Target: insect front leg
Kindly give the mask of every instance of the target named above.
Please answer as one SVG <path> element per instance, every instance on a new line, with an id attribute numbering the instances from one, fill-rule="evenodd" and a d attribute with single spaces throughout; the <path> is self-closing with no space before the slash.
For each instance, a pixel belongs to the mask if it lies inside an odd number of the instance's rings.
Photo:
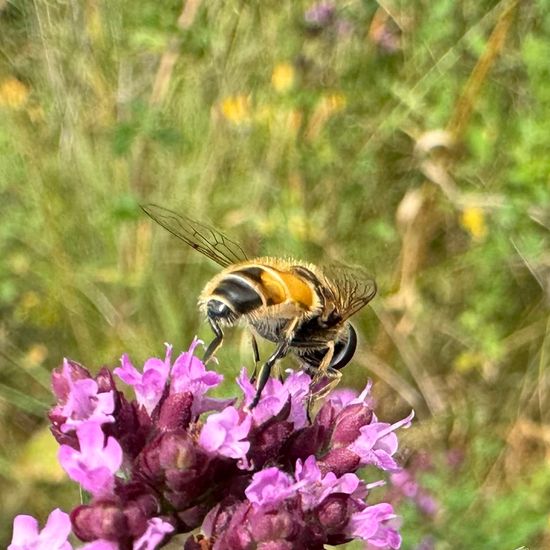
<path id="1" fill-rule="evenodd" d="M 263 390 L 270 376 L 271 371 L 275 363 L 280 359 L 287 355 L 290 345 L 294 336 L 296 327 L 300 319 L 296 318 L 290 322 L 284 333 L 284 337 L 277 346 L 275 350 L 262 367 L 259 374 L 259 378 L 257 383 L 255 396 L 248 409 L 253 409 L 258 404 Z"/>
<path id="2" fill-rule="evenodd" d="M 250 333 L 252 347 L 254 359 L 254 368 L 253 373 L 251 379 L 251 383 L 255 383 L 257 375 L 258 365 L 260 361 L 259 349 L 258 346 L 257 341 L 253 333 Z"/>
<path id="3" fill-rule="evenodd" d="M 223 333 L 220 326 L 218 321 L 208 316 L 208 321 L 215 335 L 214 339 L 209 344 L 202 361 L 206 364 L 212 357 L 217 350 L 221 345 L 223 341 Z"/>

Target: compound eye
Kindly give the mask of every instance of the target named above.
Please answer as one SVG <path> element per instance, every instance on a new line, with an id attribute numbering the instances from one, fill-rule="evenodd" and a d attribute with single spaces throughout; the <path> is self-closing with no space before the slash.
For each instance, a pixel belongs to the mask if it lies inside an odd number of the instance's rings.
<path id="1" fill-rule="evenodd" d="M 216 318 L 228 318 L 231 314 L 231 309 L 227 305 L 222 302 L 218 300 L 210 300 L 207 305 L 207 313 L 209 317 Z"/>
<path id="2" fill-rule="evenodd" d="M 334 355 L 330 365 L 331 368 L 339 370 L 346 366 L 352 359 L 355 353 L 357 345 L 357 335 L 355 330 L 351 324 L 348 324 L 349 329 L 347 341 L 346 340 L 336 345 Z"/>

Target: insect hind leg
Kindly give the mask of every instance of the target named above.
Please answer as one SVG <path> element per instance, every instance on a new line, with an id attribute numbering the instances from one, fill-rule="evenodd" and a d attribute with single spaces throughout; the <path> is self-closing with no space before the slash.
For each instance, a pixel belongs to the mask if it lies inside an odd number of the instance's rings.
<path id="1" fill-rule="evenodd" d="M 308 397 L 307 412 L 308 419 L 311 424 L 311 411 L 315 402 L 325 398 L 336 387 L 337 387 L 341 379 L 342 375 L 341 371 L 329 367 L 322 375 L 329 380 L 325 385 L 316 391 L 311 391 L 313 388 L 313 381 L 310 387 L 310 393 Z"/>

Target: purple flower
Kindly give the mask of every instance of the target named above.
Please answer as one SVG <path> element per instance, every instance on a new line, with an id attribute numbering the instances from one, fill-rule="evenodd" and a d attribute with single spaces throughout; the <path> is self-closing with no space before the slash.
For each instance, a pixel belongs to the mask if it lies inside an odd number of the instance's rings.
<path id="1" fill-rule="evenodd" d="M 138 404 L 143 406 L 150 416 L 166 394 L 166 385 L 170 384 L 170 396 L 186 393 L 192 395 L 191 416 L 196 417 L 204 412 L 212 410 L 221 410 L 235 400 L 221 400 L 205 396 L 206 392 L 215 387 L 223 380 L 223 376 L 213 371 L 207 371 L 203 362 L 194 356 L 194 350 L 202 342 L 195 337 L 188 351 L 180 354 L 171 367 L 172 346 L 166 344 L 166 354 L 165 359 L 151 358 L 145 362 L 142 374 L 135 368 L 126 354 L 121 357 L 122 368 L 117 368 L 113 371 L 120 379 L 134 388 Z"/>
<path id="2" fill-rule="evenodd" d="M 349 403 L 354 400 L 358 398 L 358 392 L 352 389 L 347 388 L 343 388 L 339 389 L 337 388 L 327 397 L 330 401 L 336 408 L 341 409 Z M 367 387 L 370 391 L 370 381 Z"/>
<path id="3" fill-rule="evenodd" d="M 119 550 L 119 546 L 117 543 L 110 541 L 99 539 L 90 543 L 86 544 L 78 550 Z"/>
<path id="4" fill-rule="evenodd" d="M 199 438 L 200 445 L 209 452 L 236 459 L 244 459 L 250 447 L 250 443 L 245 440 L 250 430 L 252 419 L 249 415 L 242 416 L 232 405 L 220 413 L 213 414 L 208 417 L 201 431 Z"/>
<path id="5" fill-rule="evenodd" d="M 428 516 L 433 516 L 437 514 L 439 507 L 437 500 L 424 489 L 420 485 L 413 475 L 413 470 L 419 465 L 417 460 L 410 467 L 391 474 L 391 484 L 398 490 L 398 494 L 403 496 L 413 501 L 421 512 Z"/>
<path id="6" fill-rule="evenodd" d="M 137 402 L 144 407 L 149 414 L 151 414 L 160 400 L 164 392 L 165 386 L 169 376 L 172 347 L 166 343 L 166 353 L 164 361 L 158 358 L 151 358 L 146 361 L 143 368 L 143 373 L 140 373 L 132 364 L 127 354 L 124 354 L 121 359 L 121 368 L 116 368 L 113 372 L 124 382 L 133 387 L 136 395 Z"/>
<path id="7" fill-rule="evenodd" d="M 296 487 L 292 478 L 274 466 L 258 472 L 254 475 L 250 484 L 245 491 L 245 495 L 252 504 L 264 508 L 274 508 L 281 502 L 296 493 Z"/>
<path id="8" fill-rule="evenodd" d="M 287 420 L 293 423 L 296 430 L 306 425 L 307 419 L 307 412 L 305 406 L 311 381 L 310 377 L 304 372 L 289 371 L 284 382 L 274 378 L 269 379 L 263 391 L 259 403 L 251 412 L 255 424 L 260 425 L 279 414 L 285 405 L 290 402 L 290 411 Z M 256 389 L 249 378 L 244 368 L 237 381 L 244 394 L 244 401 L 246 406 L 250 405 L 256 393 Z"/>
<path id="9" fill-rule="evenodd" d="M 396 549 L 400 547 L 401 543 L 401 537 L 395 528 L 391 523 L 396 517 L 391 505 L 386 503 L 383 503 L 367 507 L 363 510 L 352 514 L 348 526 L 347 530 L 350 536 L 360 538 L 372 546 L 382 548 L 388 548 Z"/>
<path id="10" fill-rule="evenodd" d="M 43 529 L 39 532 L 39 525 L 37 520 L 31 516 L 25 515 L 19 515 L 14 519 L 12 540 L 7 550 L 72 550 L 72 546 L 67 540 L 71 530 L 71 523 L 69 515 L 59 509 L 56 509 L 51 512 Z"/>
<path id="11" fill-rule="evenodd" d="M 164 521 L 160 518 L 151 518 L 147 524 L 147 529 L 143 535 L 138 540 L 134 542 L 133 550 L 155 550 L 158 546 L 168 534 L 174 531 L 174 526 L 169 523 Z"/>
<path id="12" fill-rule="evenodd" d="M 88 422 L 78 425 L 77 432 L 80 450 L 76 450 L 68 445 L 62 445 L 59 450 L 58 457 L 60 463 L 71 479 L 78 482 L 86 490 L 95 495 L 105 494 L 112 490 L 114 483 L 114 475 L 121 466 L 123 458 L 122 450 L 118 442 L 112 437 L 108 437 L 106 445 L 103 430 L 99 424 L 92 422 Z"/>
<path id="13" fill-rule="evenodd" d="M 209 397 L 205 395 L 209 390 L 219 385 L 223 380 L 223 376 L 213 371 L 206 370 L 204 363 L 194 355 L 194 349 L 203 342 L 195 337 L 187 353 L 183 352 L 175 361 L 171 371 L 171 377 L 170 394 L 176 394 L 184 392 L 188 392 L 193 395 L 192 416 L 195 417 L 207 411 L 218 410 L 222 410 L 228 405 L 233 403 L 234 399 L 221 400 Z"/>
<path id="14" fill-rule="evenodd" d="M 410 472 L 405 469 L 400 470 L 400 471 L 392 473 L 390 477 L 392 485 L 399 488 L 401 493 L 405 496 L 409 498 L 413 498 L 417 495 L 419 487 L 418 483 L 414 479 Z"/>
<path id="15" fill-rule="evenodd" d="M 61 432 L 67 432 L 86 421 L 92 421 L 100 424 L 115 422 L 112 414 L 114 410 L 114 397 L 112 391 L 100 392 L 98 384 L 83 367 L 64 358 L 62 371 L 55 372 L 52 376 L 54 380 L 53 385 L 57 388 L 61 403 L 54 409 L 53 414 L 66 418 L 65 422 L 61 426 Z"/>
<path id="16" fill-rule="evenodd" d="M 298 483 L 298 489 L 302 497 L 302 501 L 304 510 L 309 510 L 322 503 L 330 494 L 339 493 L 352 496 L 357 499 L 361 499 L 366 497 L 366 489 L 364 484 L 356 475 L 351 473 L 338 477 L 330 471 L 324 477 L 318 466 L 315 458 L 312 454 L 303 464 L 301 460 L 296 461 L 295 476 Z"/>
<path id="17" fill-rule="evenodd" d="M 335 14 L 335 7 L 333 3 L 325 2 L 318 2 L 310 7 L 304 14 L 304 19 L 307 24 L 315 28 L 321 28 L 329 25 L 333 21 Z"/>
<path id="18" fill-rule="evenodd" d="M 375 421 L 365 426 L 360 429 L 360 435 L 354 443 L 350 445 L 349 449 L 360 457 L 362 465 L 374 465 L 383 470 L 400 470 L 399 465 L 393 460 L 392 455 L 397 451 L 398 445 L 397 437 L 393 431 L 401 427 L 409 427 L 414 416 L 414 412 L 405 418 L 391 425 L 387 423 L 379 422 Z"/>

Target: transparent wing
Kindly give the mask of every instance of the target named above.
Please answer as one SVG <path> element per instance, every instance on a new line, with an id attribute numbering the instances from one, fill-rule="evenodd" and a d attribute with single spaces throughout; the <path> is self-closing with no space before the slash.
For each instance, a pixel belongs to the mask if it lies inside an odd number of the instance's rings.
<path id="1" fill-rule="evenodd" d="M 240 245 L 226 236 L 216 229 L 208 225 L 160 206 L 152 204 L 140 205 L 146 214 L 176 237 L 223 267 L 248 260 L 247 256 Z"/>
<path id="2" fill-rule="evenodd" d="M 323 268 L 327 278 L 327 282 L 331 289 L 335 297 L 340 313 L 344 319 L 349 318 L 370 302 L 374 297 L 377 291 L 377 287 L 375 281 L 366 270 L 358 266 L 348 266 L 337 264 L 333 264 Z"/>

